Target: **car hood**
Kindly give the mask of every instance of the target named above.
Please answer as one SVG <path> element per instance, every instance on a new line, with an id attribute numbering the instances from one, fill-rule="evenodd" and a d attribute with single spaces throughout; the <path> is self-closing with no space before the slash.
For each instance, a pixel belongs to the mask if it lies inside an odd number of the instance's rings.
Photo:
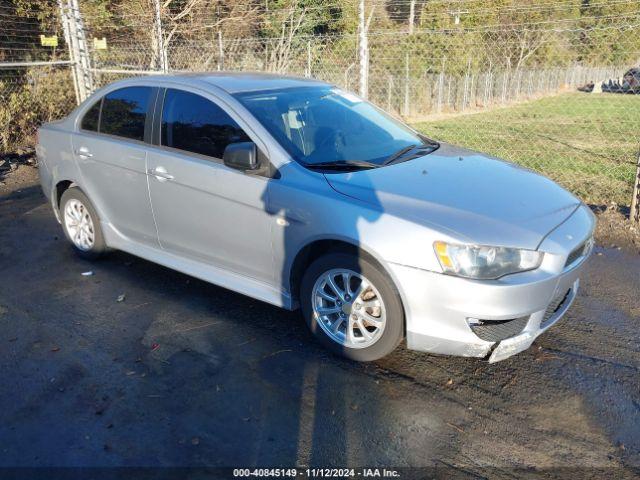
<path id="1" fill-rule="evenodd" d="M 436 229 L 467 242 L 523 248 L 536 249 L 544 237 L 573 213 L 580 203 L 577 198 L 549 179 L 524 168 L 480 153 L 443 143 L 438 150 L 419 158 L 381 168 L 325 175 L 332 188 L 341 194 L 358 199 L 384 212 Z"/>

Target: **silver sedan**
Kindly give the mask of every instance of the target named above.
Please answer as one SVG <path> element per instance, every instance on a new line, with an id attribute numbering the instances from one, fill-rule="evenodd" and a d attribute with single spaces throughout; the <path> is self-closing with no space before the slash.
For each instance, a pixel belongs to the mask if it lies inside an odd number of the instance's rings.
<path id="1" fill-rule="evenodd" d="M 372 361 L 391 353 L 404 339 L 411 350 L 501 360 L 529 347 L 535 338 L 560 319 L 576 297 L 580 272 L 593 247 L 594 215 L 579 199 L 543 176 L 498 159 L 427 138 L 352 93 L 316 80 L 264 75 L 220 73 L 131 79 L 114 83 L 98 91 L 65 119 L 41 126 L 37 148 L 42 186 L 73 248 L 84 258 L 96 258 L 110 249 L 118 249 L 287 309 L 300 308 L 310 329 L 326 347 L 353 360 Z"/>

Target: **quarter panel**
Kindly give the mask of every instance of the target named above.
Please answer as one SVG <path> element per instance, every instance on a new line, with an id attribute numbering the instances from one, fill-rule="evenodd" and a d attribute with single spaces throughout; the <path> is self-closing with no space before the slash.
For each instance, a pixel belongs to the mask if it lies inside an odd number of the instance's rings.
<path id="1" fill-rule="evenodd" d="M 38 132 L 39 143 L 36 147 L 36 152 L 39 163 L 39 172 L 40 182 L 44 192 L 47 197 L 52 203 L 53 208 L 57 208 L 56 200 L 52 193 L 55 186 L 61 181 L 70 181 L 79 183 L 80 177 L 80 173 L 74 158 L 72 144 L 72 134 L 63 128 L 61 123 L 43 125 Z"/>

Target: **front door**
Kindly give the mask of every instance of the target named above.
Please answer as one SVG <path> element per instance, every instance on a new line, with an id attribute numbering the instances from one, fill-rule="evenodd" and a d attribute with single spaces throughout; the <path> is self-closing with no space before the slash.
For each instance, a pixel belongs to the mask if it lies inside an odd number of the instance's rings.
<path id="1" fill-rule="evenodd" d="M 272 285 L 274 280 L 270 233 L 272 219 L 265 209 L 268 178 L 249 174 L 225 166 L 221 160 L 226 146 L 231 143 L 249 141 L 249 137 L 236 121 L 218 105 L 198 94 L 169 88 L 164 95 L 161 117 L 159 145 L 150 149 L 148 159 L 150 196 L 157 225 L 161 246 L 168 251 L 225 269 Z"/>

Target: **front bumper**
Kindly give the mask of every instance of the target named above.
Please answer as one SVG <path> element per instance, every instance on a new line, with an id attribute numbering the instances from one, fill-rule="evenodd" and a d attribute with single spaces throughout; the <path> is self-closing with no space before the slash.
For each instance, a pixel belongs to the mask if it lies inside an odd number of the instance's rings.
<path id="1" fill-rule="evenodd" d="M 534 271 L 510 275 L 491 281 L 476 281 L 395 264 L 389 266 L 396 280 L 405 306 L 407 338 L 408 349 L 441 354 L 474 357 L 489 357 L 489 362 L 496 362 L 527 349 L 537 337 L 562 318 L 576 297 L 579 284 L 579 278 L 590 252 L 576 258 L 571 254 L 591 237 L 595 224 L 593 214 L 583 205 L 568 219 L 547 236 L 538 249 L 546 253 L 541 267 Z M 515 325 L 506 320 L 518 320 L 518 330 L 508 337 L 492 341 L 471 327 L 477 320 L 489 326 L 499 323 Z"/>

